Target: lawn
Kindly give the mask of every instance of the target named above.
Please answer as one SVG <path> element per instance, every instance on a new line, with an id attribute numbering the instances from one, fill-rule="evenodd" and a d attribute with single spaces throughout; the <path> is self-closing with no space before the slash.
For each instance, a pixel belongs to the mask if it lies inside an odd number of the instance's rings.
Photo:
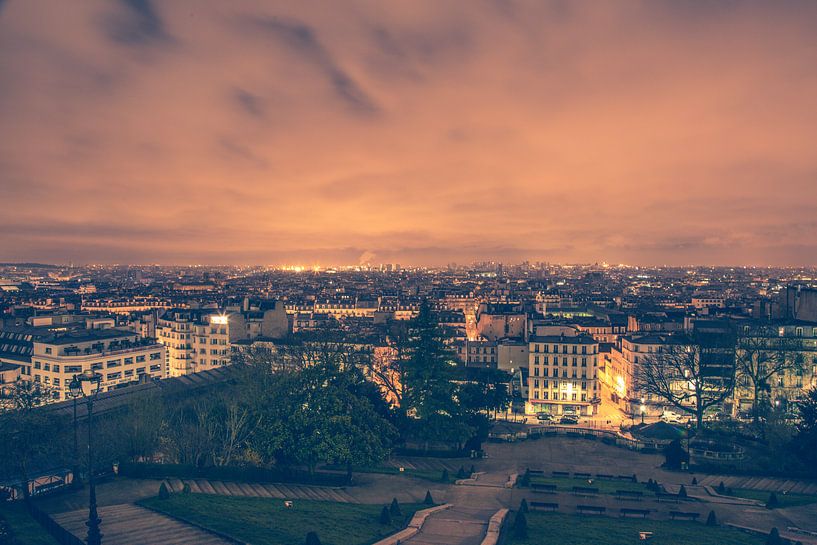
<path id="1" fill-rule="evenodd" d="M 31 517 L 21 502 L 7 503 L 0 504 L 0 519 L 3 519 L 11 530 L 19 545 L 57 545 L 57 543 L 46 530 Z M 0 542 L 3 542 L 2 537 L 0 537 Z"/>
<path id="2" fill-rule="evenodd" d="M 546 544 L 573 545 L 621 545 L 645 543 L 652 545 L 763 545 L 765 538 L 750 535 L 737 530 L 721 527 L 710 528 L 699 522 L 682 522 L 624 519 L 608 517 L 571 515 L 529 512 L 527 516 L 528 524 L 528 537 L 524 539 L 513 538 L 513 532 L 509 532 L 508 544 L 517 545 L 542 545 Z M 638 540 L 640 531 L 649 531 L 654 533 L 654 537 L 646 542 Z"/>
<path id="3" fill-rule="evenodd" d="M 815 503 L 817 503 L 817 496 L 813 495 L 797 494 L 787 494 L 777 493 L 778 505 L 779 508 L 793 507 Z M 726 495 L 755 500 L 759 501 L 765 504 L 768 500 L 770 496 L 770 492 L 766 491 L 751 489 L 730 489 Z"/>
<path id="4" fill-rule="evenodd" d="M 443 482 L 452 483 L 457 480 L 456 471 L 449 471 L 448 481 L 442 481 L 443 470 L 422 470 L 409 468 L 405 468 L 401 473 L 398 468 L 387 466 L 380 466 L 380 467 L 356 469 L 360 473 L 386 474 L 418 478 L 434 482 L 442 483 Z"/>
<path id="5" fill-rule="evenodd" d="M 316 531 L 323 545 L 368 545 L 404 527 L 414 512 L 427 506 L 412 504 L 401 505 L 402 517 L 394 517 L 390 525 L 380 524 L 378 519 L 383 505 L 350 504 L 293 499 L 293 508 L 285 508 L 283 500 L 276 499 L 245 497 L 230 497 L 200 494 L 174 494 L 168 499 L 152 498 L 138 502 L 142 505 L 223 533 L 254 545 L 301 545 L 308 531 Z"/>
<path id="6" fill-rule="evenodd" d="M 570 492 L 575 486 L 582 487 L 598 488 L 600 494 L 615 494 L 617 490 L 642 492 L 646 495 L 652 495 L 653 493 L 647 489 L 644 484 L 625 480 L 609 480 L 593 478 L 587 479 L 564 477 L 549 477 L 537 475 L 531 475 L 531 484 L 545 484 L 556 485 L 558 490 Z"/>

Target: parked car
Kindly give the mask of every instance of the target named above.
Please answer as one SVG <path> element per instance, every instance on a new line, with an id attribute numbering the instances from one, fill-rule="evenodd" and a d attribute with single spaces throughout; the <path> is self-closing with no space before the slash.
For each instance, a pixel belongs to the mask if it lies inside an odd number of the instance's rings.
<path id="1" fill-rule="evenodd" d="M 660 418 L 663 421 L 669 423 L 685 423 L 691 418 L 687 415 L 682 415 L 672 411 L 664 410 Z"/>
<path id="2" fill-rule="evenodd" d="M 579 422 L 579 417 L 575 415 L 566 414 L 561 417 L 559 423 L 563 425 L 577 425 Z"/>
<path id="3" fill-rule="evenodd" d="M 539 422 L 552 422 L 553 418 L 551 414 L 545 413 L 539 413 L 535 416 Z"/>

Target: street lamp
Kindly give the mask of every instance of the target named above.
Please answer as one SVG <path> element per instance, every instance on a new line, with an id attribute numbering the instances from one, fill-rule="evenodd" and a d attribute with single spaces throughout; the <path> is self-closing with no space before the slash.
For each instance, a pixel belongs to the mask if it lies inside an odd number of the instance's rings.
<path id="1" fill-rule="evenodd" d="M 82 395 L 82 391 L 81 384 L 75 374 L 69 385 L 69 389 L 67 393 L 68 397 L 72 398 L 73 402 L 73 479 L 72 483 L 75 487 L 79 485 L 79 465 L 78 442 L 78 430 L 77 407 L 77 398 Z"/>
<path id="2" fill-rule="evenodd" d="M 92 441 L 93 419 L 93 403 L 100 389 L 102 376 L 90 368 L 79 375 L 75 375 L 69 386 L 71 396 L 75 399 L 81 396 L 86 400 L 88 415 L 88 473 L 89 495 L 89 517 L 86 523 L 88 527 L 87 538 L 87 545 L 101 545 L 101 535 L 99 527 L 101 520 L 97 513 L 95 486 L 93 472 L 93 454 Z"/>

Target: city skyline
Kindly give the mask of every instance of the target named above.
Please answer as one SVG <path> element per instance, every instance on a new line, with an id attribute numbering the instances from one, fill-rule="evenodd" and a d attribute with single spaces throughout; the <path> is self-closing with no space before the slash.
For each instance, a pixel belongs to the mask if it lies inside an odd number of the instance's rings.
<path id="1" fill-rule="evenodd" d="M 817 159 L 812 148 L 817 137 L 816 4 L 808 2 L 757 3 L 631 2 L 612 4 L 489 2 L 393 2 L 387 6 L 364 1 L 325 6 L 319 3 L 203 2 L 187 5 L 140 0 L 81 3 L 0 1 L 0 261 L 61 263 L 282 264 L 393 263 L 434 266 L 472 261 L 602 263 L 641 265 L 816 266 Z"/>

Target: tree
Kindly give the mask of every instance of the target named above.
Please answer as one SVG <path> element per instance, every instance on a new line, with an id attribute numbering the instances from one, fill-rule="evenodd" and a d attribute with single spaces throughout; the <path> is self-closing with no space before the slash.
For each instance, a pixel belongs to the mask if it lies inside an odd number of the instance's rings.
<path id="1" fill-rule="evenodd" d="M 678 494 L 679 498 L 687 498 L 688 496 L 686 489 L 684 485 L 681 485 Z"/>
<path id="2" fill-rule="evenodd" d="M 390 506 L 390 514 L 393 516 L 398 517 L 402 515 L 400 507 L 398 502 L 396 498 L 393 498 L 393 499 Z"/>
<path id="3" fill-rule="evenodd" d="M 689 457 L 686 451 L 681 444 L 680 439 L 675 439 L 666 446 L 663 451 L 665 458 L 665 466 L 670 469 L 679 470 L 683 465 L 683 463 L 689 463 Z"/>
<path id="4" fill-rule="evenodd" d="M 127 416 L 120 424 L 119 430 L 125 437 L 125 444 L 126 454 L 132 461 L 139 461 L 150 458 L 156 453 L 160 446 L 165 416 L 165 409 L 161 396 L 151 392 L 144 395 L 134 396 L 127 406 Z"/>
<path id="5" fill-rule="evenodd" d="M 737 339 L 736 362 L 737 379 L 739 383 L 748 382 L 752 390 L 752 414 L 755 425 L 759 423 L 762 405 L 768 405 L 769 400 L 763 396 L 770 391 L 771 379 L 788 371 L 794 371 L 803 368 L 803 358 L 799 351 L 803 348 L 802 339 L 789 336 L 780 336 L 777 329 L 768 325 L 760 325 L 752 327 L 747 326 Z"/>
<path id="6" fill-rule="evenodd" d="M 658 398 L 683 411 L 694 415 L 697 427 L 701 428 L 703 424 L 703 417 L 708 408 L 720 406 L 733 391 L 735 374 L 734 361 L 734 338 L 730 333 L 692 333 L 681 338 L 676 343 L 663 345 L 661 351 L 651 353 L 644 357 L 636 372 L 635 382 L 638 390 Z"/>
<path id="7" fill-rule="evenodd" d="M 779 501 L 777 496 L 775 492 L 771 492 L 768 499 L 766 503 L 766 507 L 769 509 L 774 509 L 778 507 L 779 507 Z"/>
<path id="8" fill-rule="evenodd" d="M 523 497 L 520 503 L 519 512 L 522 513 L 527 513 L 529 512 L 529 508 L 527 500 Z"/>
<path id="9" fill-rule="evenodd" d="M 715 513 L 714 510 L 710 510 L 709 514 L 708 514 L 706 522 L 706 526 L 713 527 L 718 525 L 717 518 Z"/>
<path id="10" fill-rule="evenodd" d="M 427 505 L 434 505 L 434 501 L 430 491 L 427 490 L 423 503 Z"/>
<path id="11" fill-rule="evenodd" d="M 798 457 L 805 467 L 810 469 L 813 473 L 817 474 L 817 388 L 812 388 L 807 392 L 799 406 L 799 414 L 800 418 L 796 428 L 796 433 L 793 438 L 792 445 Z"/>
<path id="12" fill-rule="evenodd" d="M 524 512 L 519 511 L 516 515 L 513 526 L 514 537 L 522 539 L 527 538 L 528 535 L 527 522 L 526 516 Z"/>
<path id="13" fill-rule="evenodd" d="M 391 517 L 390 512 L 388 506 L 383 506 L 383 507 L 379 516 L 379 523 L 385 525 L 391 525 Z"/>
<path id="14" fill-rule="evenodd" d="M 170 496 L 168 488 L 165 482 L 162 482 L 159 489 L 158 495 L 159 499 L 164 500 L 169 499 Z"/>
<path id="15" fill-rule="evenodd" d="M 777 527 L 773 527 L 770 532 L 768 536 L 766 541 L 766 545 L 782 545 L 782 541 L 779 534 Z"/>
<path id="16" fill-rule="evenodd" d="M 530 486 L 531 478 L 530 468 L 526 468 L 525 473 L 524 473 L 519 481 L 519 485 L 522 487 L 526 487 Z"/>
<path id="17" fill-rule="evenodd" d="M 306 534 L 306 536 L 305 545 L 321 545 L 321 542 L 316 532 L 312 531 L 311 531 Z"/>

